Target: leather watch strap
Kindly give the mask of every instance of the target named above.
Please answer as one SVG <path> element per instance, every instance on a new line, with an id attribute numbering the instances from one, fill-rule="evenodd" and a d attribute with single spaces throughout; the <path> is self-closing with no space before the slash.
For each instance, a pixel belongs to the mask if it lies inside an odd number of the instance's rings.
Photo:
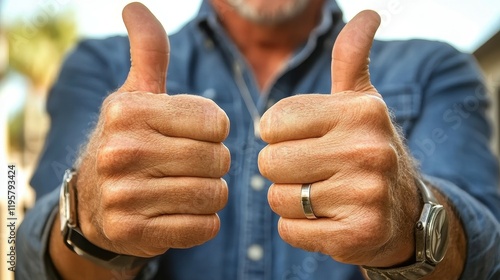
<path id="1" fill-rule="evenodd" d="M 110 269 L 130 269 L 138 267 L 148 262 L 151 259 L 127 255 L 118 254 L 101 248 L 93 244 L 86 239 L 80 231 L 79 229 L 68 227 L 64 237 L 66 245 L 77 254 L 95 263 Z"/>
<path id="2" fill-rule="evenodd" d="M 109 269 L 116 270 L 131 269 L 136 268 L 144 264 L 151 259 L 145 258 L 128 255 L 119 254 L 106 250 L 95 245 L 85 238 L 79 227 L 77 208 L 78 201 L 77 197 L 76 180 L 77 175 L 75 170 L 71 169 L 66 171 L 61 188 L 59 209 L 61 220 L 61 231 L 64 242 L 68 248 L 80 256 Z"/>
<path id="3" fill-rule="evenodd" d="M 365 271 L 367 275 L 370 280 L 398 280 L 419 279 L 429 274 L 434 270 L 434 266 L 424 261 L 425 262 L 416 263 L 409 266 L 402 267 L 390 269 L 380 269 L 369 267 L 362 267 Z"/>

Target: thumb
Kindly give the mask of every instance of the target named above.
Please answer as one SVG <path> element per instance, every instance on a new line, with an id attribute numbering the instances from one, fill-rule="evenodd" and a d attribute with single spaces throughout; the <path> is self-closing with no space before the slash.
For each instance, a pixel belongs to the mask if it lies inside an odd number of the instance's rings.
<path id="1" fill-rule="evenodd" d="M 332 75 L 332 84 L 331 93 L 347 91 L 377 92 L 370 81 L 369 70 L 369 54 L 375 33 L 380 25 L 380 17 L 376 12 L 367 10 L 359 13 L 342 29 L 334 45 L 332 53 L 332 63 L 331 67 Z"/>
<path id="2" fill-rule="evenodd" d="M 130 71 L 126 80 L 122 87 L 118 90 L 119 92 L 144 91 L 155 93 L 162 93 L 166 92 L 166 77 L 170 51 L 168 38 L 162 25 L 150 11 L 143 4 L 135 2 L 127 5 L 123 10 L 122 14 L 123 20 L 127 29 L 130 43 L 131 61 L 131 66 Z"/>

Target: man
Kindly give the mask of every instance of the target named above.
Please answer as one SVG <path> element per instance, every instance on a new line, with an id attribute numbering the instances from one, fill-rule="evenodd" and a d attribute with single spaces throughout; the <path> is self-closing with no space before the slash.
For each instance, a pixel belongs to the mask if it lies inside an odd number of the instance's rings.
<path id="1" fill-rule="evenodd" d="M 373 12 L 363 11 L 344 27 L 339 9 L 333 1 L 283 0 L 279 1 L 237 0 L 215 0 L 204 3 L 198 16 L 168 42 L 162 27 L 145 7 L 136 3 L 125 7 L 123 15 L 130 39 L 120 37 L 82 43 L 66 62 L 47 104 L 53 120 L 45 152 L 32 184 L 40 191 L 57 188 L 39 201 L 19 230 L 18 278 L 28 278 L 32 275 L 72 279 L 149 278 L 163 279 L 360 279 L 364 275 L 373 279 L 496 279 L 500 277 L 498 165 L 488 148 L 489 128 L 483 113 L 487 103 L 479 73 L 470 58 L 441 43 L 420 41 L 396 42 L 371 42 L 381 19 Z M 64 162 L 67 152 L 88 141 L 73 170 L 65 173 L 60 205 L 57 190 L 62 176 L 54 176 L 53 163 Z M 421 165 L 418 172 L 402 143 L 406 142 Z M 87 141 L 82 135 L 95 126 Z M 406 137 L 391 121 L 391 114 Z M 200 95 L 174 95 L 184 92 Z"/>

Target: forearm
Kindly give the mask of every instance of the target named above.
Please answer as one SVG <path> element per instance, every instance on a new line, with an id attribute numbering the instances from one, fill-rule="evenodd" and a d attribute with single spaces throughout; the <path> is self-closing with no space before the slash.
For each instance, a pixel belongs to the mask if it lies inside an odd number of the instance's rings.
<path id="1" fill-rule="evenodd" d="M 444 258 L 435 268 L 434 272 L 421 279 L 459 279 L 461 274 L 462 273 L 466 258 L 466 253 L 467 243 L 463 227 L 453 207 L 446 197 L 441 194 L 440 192 L 433 188 L 433 192 L 439 203 L 445 207 L 449 220 L 448 243 L 447 251 Z M 408 260 L 402 259 L 400 263 L 406 263 L 411 264 L 415 262 L 414 258 Z M 366 270 L 362 267 L 360 267 L 362 273 L 366 279 L 371 279 L 366 276 Z M 415 250 L 413 254 L 415 256 Z M 415 224 L 416 222 L 410 224 Z"/>
<path id="2" fill-rule="evenodd" d="M 107 269 L 79 256 L 65 245 L 60 230 L 60 221 L 59 217 L 56 217 L 52 226 L 49 244 L 49 254 L 52 261 L 61 278 L 66 279 L 133 279 L 140 271 L 141 267 L 131 270 L 111 270 Z"/>
<path id="3" fill-rule="evenodd" d="M 481 200 L 473 196 L 456 185 L 448 181 L 429 176 L 425 176 L 426 180 L 441 193 L 440 200 L 444 196 L 449 205 L 455 210 L 454 216 L 459 219 L 465 238 L 464 246 L 466 251 L 464 255 L 465 260 L 460 279 L 500 279 L 500 246 L 500 224 L 493 214 L 496 209 L 492 209 L 483 204 Z M 450 230 L 457 230 L 458 226 L 450 225 Z M 482 196 L 495 195 L 485 192 Z M 477 185 L 478 189 L 483 186 Z M 453 266 L 449 266 L 450 271 Z"/>
<path id="4" fill-rule="evenodd" d="M 438 264 L 432 274 L 422 279 L 497 279 L 500 272 L 500 266 L 498 265 L 500 258 L 500 251 L 497 244 L 500 242 L 500 229 L 496 220 L 483 205 L 452 183 L 432 177 L 426 177 L 428 186 L 433 188 L 433 192 L 439 203 L 445 207 L 449 221 L 448 243 L 447 252 L 443 260 Z M 415 260 L 408 260 L 404 263 L 413 263 Z M 360 269 L 364 273 L 364 269 Z"/>
<path id="5" fill-rule="evenodd" d="M 467 255 L 467 242 L 463 226 L 453 206 L 445 196 L 435 189 L 432 191 L 438 200 L 445 208 L 449 219 L 448 244 L 448 248 L 445 256 L 441 263 L 437 265 L 434 272 L 423 279 L 459 279 L 464 267 Z"/>
<path id="6" fill-rule="evenodd" d="M 99 275 L 103 269 L 98 269 L 86 260 L 82 259 L 77 255 L 66 247 L 62 240 L 62 236 L 60 232 L 58 206 L 59 190 L 55 188 L 53 192 L 40 199 L 32 209 L 28 212 L 20 226 L 17 233 L 16 244 L 18 261 L 16 268 L 16 279 L 22 280 L 27 279 L 32 279 L 36 276 L 39 279 L 58 279 L 58 274 L 64 279 L 77 279 L 78 276 L 83 279 L 126 279 L 127 274 L 118 271 L 112 272 L 109 271 L 101 277 L 90 277 Z M 147 265 L 141 273 L 141 279 L 151 279 L 156 272 L 157 262 L 152 259 Z M 104 278 L 111 275 L 112 277 Z"/>

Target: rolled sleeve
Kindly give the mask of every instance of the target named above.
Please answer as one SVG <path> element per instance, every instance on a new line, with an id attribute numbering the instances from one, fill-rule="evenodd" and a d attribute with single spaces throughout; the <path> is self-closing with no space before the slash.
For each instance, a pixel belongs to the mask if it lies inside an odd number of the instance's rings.
<path id="1" fill-rule="evenodd" d="M 420 114 L 407 139 L 410 150 L 418 163 L 422 174 L 428 175 L 427 179 L 447 197 L 461 220 L 467 239 L 467 261 L 461 279 L 500 279 L 500 192 L 498 188 L 498 161 L 489 148 L 492 130 L 486 112 L 490 102 L 478 67 L 470 55 L 461 53 L 450 46 L 442 43 L 434 43 L 431 47 L 432 53 L 426 61 L 427 65 L 426 69 L 420 77 L 425 80 L 420 81 L 424 96 Z"/>
<path id="2" fill-rule="evenodd" d="M 48 251 L 48 247 L 52 226 L 55 218 L 58 213 L 58 207 L 59 189 L 56 189 L 38 201 L 34 207 L 27 214 L 19 228 L 16 241 L 18 262 L 17 264 L 15 278 L 20 280 L 29 279 L 59 279 L 58 274 L 53 265 Z M 153 279 L 157 273 L 160 261 L 156 258 L 149 262 L 134 279 L 145 280 Z"/>
<path id="3" fill-rule="evenodd" d="M 57 214 L 58 196 L 59 189 L 57 189 L 45 196 L 37 202 L 33 209 L 28 212 L 18 230 L 16 242 L 17 244 L 17 255 L 18 259 L 15 278 L 18 279 L 33 279 L 35 276 L 39 279 L 57 279 L 58 277 L 54 269 L 47 252 L 52 225 Z"/>
<path id="4" fill-rule="evenodd" d="M 455 210 L 462 223 L 468 241 L 467 248 L 467 256 L 464 270 L 460 279 L 500 279 L 500 252 L 499 248 L 500 240 L 500 225 L 489 209 L 470 195 L 452 183 L 435 177 L 427 176 L 424 178 L 445 195 L 454 207 Z"/>

